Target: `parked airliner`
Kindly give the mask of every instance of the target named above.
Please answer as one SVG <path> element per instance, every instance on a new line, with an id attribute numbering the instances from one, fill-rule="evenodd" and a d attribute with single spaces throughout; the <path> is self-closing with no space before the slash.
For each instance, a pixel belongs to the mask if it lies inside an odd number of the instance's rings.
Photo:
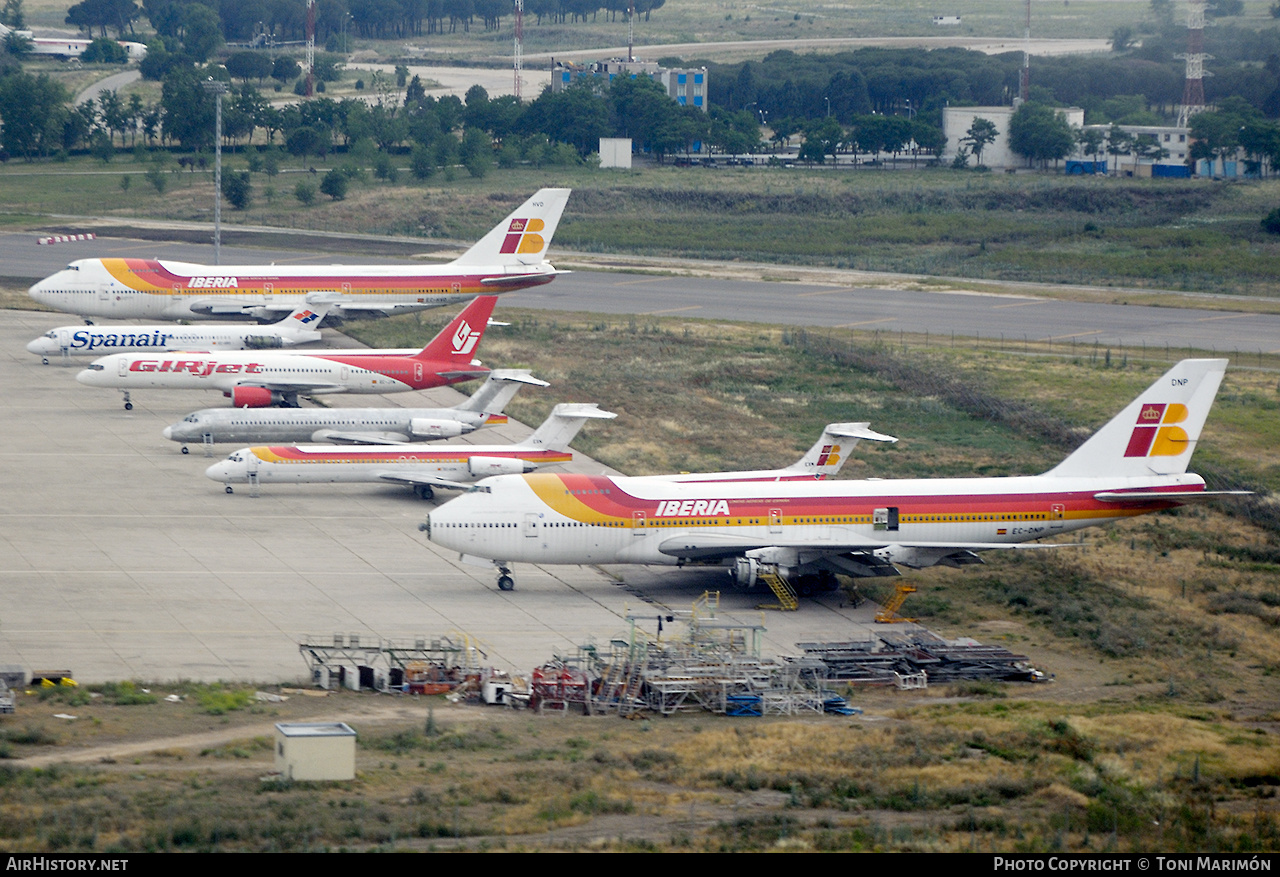
<path id="1" fill-rule="evenodd" d="M 523 385 L 549 386 L 523 369 L 493 369 L 479 388 L 464 402 L 449 408 L 339 408 L 203 409 L 164 429 L 164 438 L 183 443 L 182 452 L 187 453 L 187 443 L 302 442 L 324 442 L 350 444 L 381 444 L 429 441 L 456 437 L 486 426 L 505 424 L 509 421 L 502 411 Z"/>
<path id="2" fill-rule="evenodd" d="M 1042 475 L 1017 477 L 816 481 L 676 481 L 666 477 L 612 477 L 572 474 L 511 475 L 488 479 L 430 513 L 423 527 L 433 542 L 459 552 L 464 560 L 496 565 L 500 589 L 513 588 L 512 563 L 725 565 L 740 587 L 753 587 L 765 573 L 783 577 L 804 592 L 832 586 L 835 576 L 898 576 L 898 567 L 958 566 L 980 562 L 978 553 L 1104 524 L 1229 492 L 1207 492 L 1203 478 L 1185 471 L 1227 366 L 1223 358 L 1180 361 L 1059 465 Z"/>
<path id="3" fill-rule="evenodd" d="M 268 483 L 389 482 L 410 485 L 421 499 L 432 499 L 435 488 L 461 489 L 482 478 L 500 474 L 530 472 L 541 465 L 571 461 L 573 455 L 567 447 L 587 420 L 617 417 L 593 404 L 558 404 L 544 423 L 527 439 L 515 444 L 434 446 L 428 449 L 400 446 L 372 446 L 356 449 L 325 446 L 245 447 L 206 469 L 206 477 L 226 484 L 226 493 L 233 493 L 232 483 Z"/>
<path id="4" fill-rule="evenodd" d="M 207 324 L 192 326 L 168 324 L 159 325 L 63 326 L 51 330 L 27 344 L 28 351 L 42 356 L 43 363 L 48 365 L 50 356 L 60 355 L 64 358 L 128 351 L 187 350 L 253 350 L 276 349 L 319 341 L 321 337 L 320 325 L 331 306 L 330 302 L 319 300 L 327 294 L 320 293 L 307 297 L 312 301 L 297 307 L 286 317 L 277 323 L 264 326 Z"/>
<path id="5" fill-rule="evenodd" d="M 125 410 L 132 410 L 131 391 L 144 388 L 217 390 L 232 399 L 233 407 L 297 406 L 297 394 L 368 393 L 380 394 L 424 389 L 451 384 L 486 375 L 490 370 L 472 357 L 485 331 L 497 297 L 480 295 L 421 350 L 340 350 L 203 353 L 120 353 L 100 358 L 78 374 L 77 381 L 90 386 L 123 389 Z"/>
<path id="6" fill-rule="evenodd" d="M 331 313 L 339 317 L 382 316 L 458 303 L 483 293 L 499 293 L 550 282 L 558 272 L 546 259 L 547 250 L 569 196 L 570 189 L 542 189 L 513 212 L 459 258 L 444 265 L 347 266 L 337 265 L 288 265 L 207 266 L 153 259 L 117 258 L 78 260 L 30 288 L 29 297 L 43 305 L 84 317 L 172 320 L 246 317 L 273 322 L 303 303 L 307 293 L 318 291 L 338 293 Z"/>

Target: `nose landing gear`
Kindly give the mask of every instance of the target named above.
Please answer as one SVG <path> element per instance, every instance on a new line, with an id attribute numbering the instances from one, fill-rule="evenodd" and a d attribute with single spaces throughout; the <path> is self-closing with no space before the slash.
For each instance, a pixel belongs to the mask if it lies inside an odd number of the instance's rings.
<path id="1" fill-rule="evenodd" d="M 131 411 L 133 408 L 129 391 L 123 391 L 124 409 L 127 411 Z"/>

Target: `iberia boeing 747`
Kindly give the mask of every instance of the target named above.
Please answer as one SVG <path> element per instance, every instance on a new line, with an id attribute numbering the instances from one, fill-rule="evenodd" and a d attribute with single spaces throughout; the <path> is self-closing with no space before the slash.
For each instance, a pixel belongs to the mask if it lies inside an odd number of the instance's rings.
<path id="1" fill-rule="evenodd" d="M 432 541 L 473 560 L 495 564 L 503 591 L 514 586 L 511 564 L 723 564 L 741 587 L 751 587 L 767 574 L 790 580 L 803 592 L 828 587 L 837 573 L 852 576 L 897 576 L 899 567 L 978 564 L 980 551 L 1024 547 L 1028 542 L 1209 498 L 1203 478 L 1185 471 L 1227 366 L 1224 359 L 1182 360 L 1060 464 L 1042 475 L 1016 477 L 867 480 L 711 480 L 554 474 L 506 475 L 487 479 L 429 514 L 423 527 Z"/>
<path id="2" fill-rule="evenodd" d="M 206 266 L 155 259 L 115 258 L 78 260 L 30 288 L 29 297 L 43 305 L 84 317 L 173 320 L 248 317 L 263 321 L 277 321 L 303 303 L 308 292 L 335 292 L 331 313 L 341 317 L 378 316 L 415 311 L 463 302 L 479 294 L 498 293 L 548 283 L 558 273 L 545 257 L 571 190 L 542 189 L 513 212 L 459 258 L 444 265 L 381 266 L 297 265 Z"/>

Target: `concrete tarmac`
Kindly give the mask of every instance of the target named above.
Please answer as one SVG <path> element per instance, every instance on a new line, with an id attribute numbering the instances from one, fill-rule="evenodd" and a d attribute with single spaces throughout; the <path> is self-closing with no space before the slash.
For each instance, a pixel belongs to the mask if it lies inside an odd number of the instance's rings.
<path id="1" fill-rule="evenodd" d="M 430 507 L 402 487 L 387 485 L 267 485 L 255 499 L 243 485 L 232 496 L 202 474 L 209 462 L 198 447 L 185 456 L 159 432 L 192 410 L 226 403 L 218 394 L 196 391 L 135 392 L 133 411 L 124 412 L 119 392 L 84 387 L 73 380 L 79 366 L 43 365 L 24 345 L 65 316 L 0 309 L 0 587 L 9 598 L 0 616 L 0 661 L 36 670 L 70 670 L 79 679 L 294 681 L 306 673 L 297 645 L 302 639 L 357 633 L 362 641 L 467 634 L 478 641 L 494 665 L 520 673 L 589 641 L 606 649 L 610 639 L 628 634 L 627 612 L 653 616 L 641 626 L 653 634 L 658 613 L 687 608 L 705 590 L 728 586 L 722 571 L 618 568 L 625 585 L 597 567 L 518 567 L 515 592 L 499 592 L 492 568 L 469 566 L 429 543 L 416 527 Z M 724 592 L 719 617 L 768 627 L 761 641 L 766 654 L 794 653 L 796 641 L 869 637 L 870 609 L 841 607 L 838 598 L 808 601 L 794 614 L 756 612 L 759 595 Z M 427 406 L 456 404 L 463 394 L 448 389 L 334 400 L 339 405 Z M 514 423 L 468 436 L 481 444 L 524 437 L 529 427 Z M 599 473 L 603 465 L 579 456 L 570 468 Z M 220 444 L 218 456 L 236 448 Z"/>

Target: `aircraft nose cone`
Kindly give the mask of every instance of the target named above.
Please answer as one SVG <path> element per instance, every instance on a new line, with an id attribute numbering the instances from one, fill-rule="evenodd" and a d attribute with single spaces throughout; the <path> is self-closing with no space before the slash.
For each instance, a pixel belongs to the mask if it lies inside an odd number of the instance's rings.
<path id="1" fill-rule="evenodd" d="M 45 351 L 43 344 L 44 339 L 39 338 L 34 340 L 33 340 L 26 345 L 28 352 L 36 354 L 43 354 Z"/>
<path id="2" fill-rule="evenodd" d="M 90 369 L 82 369 L 76 376 L 77 382 L 87 385 L 94 385 L 94 378 L 97 373 Z"/>
<path id="3" fill-rule="evenodd" d="M 165 439 L 169 440 L 173 440 L 173 431 L 171 426 L 163 429 L 162 434 Z"/>
<path id="4" fill-rule="evenodd" d="M 219 462 L 208 467 L 205 472 L 206 477 L 215 481 L 224 481 L 228 479 L 229 474 L 226 462 Z"/>
<path id="5" fill-rule="evenodd" d="M 28 294 L 31 299 L 39 303 L 45 303 L 42 284 L 38 283 L 29 288 Z"/>

